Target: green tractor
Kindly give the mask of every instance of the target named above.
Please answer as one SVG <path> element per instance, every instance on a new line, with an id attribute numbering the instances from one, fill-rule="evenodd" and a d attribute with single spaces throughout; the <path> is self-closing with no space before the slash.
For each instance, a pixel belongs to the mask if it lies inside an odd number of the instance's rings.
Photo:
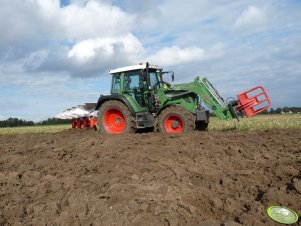
<path id="1" fill-rule="evenodd" d="M 249 117 L 270 108 L 271 102 L 264 88 L 259 85 L 245 92 L 238 95 L 238 99 L 227 102 L 224 99 L 207 79 L 196 77 L 193 82 L 183 84 L 171 85 L 162 79 L 169 73 L 173 82 L 175 73 L 164 71 L 156 65 L 145 63 L 111 70 L 112 78 L 111 95 L 101 95 L 98 100 L 95 110 L 98 110 L 98 126 L 100 131 L 105 133 L 112 134 L 133 133 L 140 129 L 151 130 L 158 130 L 164 133 L 179 133 L 188 132 L 194 130 L 206 130 L 209 122 L 209 111 L 204 108 L 205 104 L 219 119 L 226 120 L 233 119 L 245 115 Z"/>

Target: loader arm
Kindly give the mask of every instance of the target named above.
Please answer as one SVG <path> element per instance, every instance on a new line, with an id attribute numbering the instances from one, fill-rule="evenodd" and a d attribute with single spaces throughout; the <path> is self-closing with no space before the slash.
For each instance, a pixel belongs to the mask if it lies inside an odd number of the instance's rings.
<path id="1" fill-rule="evenodd" d="M 220 119 L 228 120 L 229 119 L 237 118 L 237 114 L 235 110 L 231 104 L 227 104 L 224 99 L 213 86 L 209 81 L 207 78 L 200 79 L 200 77 L 196 77 L 196 78 L 193 82 L 189 83 L 181 84 L 173 86 L 178 89 L 190 91 L 198 95 L 200 99 L 200 103 L 204 102 L 207 107 Z"/>

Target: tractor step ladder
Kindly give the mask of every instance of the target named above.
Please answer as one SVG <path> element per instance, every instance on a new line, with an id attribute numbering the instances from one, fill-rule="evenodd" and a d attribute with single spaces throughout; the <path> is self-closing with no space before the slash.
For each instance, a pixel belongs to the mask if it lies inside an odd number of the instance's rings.
<path id="1" fill-rule="evenodd" d="M 263 111 L 268 109 L 271 105 L 271 101 L 265 89 L 261 86 L 256 86 L 244 92 L 237 95 L 239 102 L 237 108 L 237 110 L 244 112 L 247 117 L 250 117 Z"/>

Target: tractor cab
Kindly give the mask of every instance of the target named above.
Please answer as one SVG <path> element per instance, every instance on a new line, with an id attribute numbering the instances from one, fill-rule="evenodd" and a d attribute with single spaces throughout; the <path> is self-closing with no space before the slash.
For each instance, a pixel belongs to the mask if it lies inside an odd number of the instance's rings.
<path id="1" fill-rule="evenodd" d="M 111 95 L 129 95 L 137 102 L 140 107 L 152 112 L 155 110 L 153 105 L 154 99 L 154 95 L 157 89 L 158 89 L 165 83 L 162 79 L 162 75 L 166 72 L 162 72 L 162 69 L 155 65 L 146 63 L 132 66 L 124 67 L 112 70 L 110 72 L 112 75 L 112 80 Z"/>

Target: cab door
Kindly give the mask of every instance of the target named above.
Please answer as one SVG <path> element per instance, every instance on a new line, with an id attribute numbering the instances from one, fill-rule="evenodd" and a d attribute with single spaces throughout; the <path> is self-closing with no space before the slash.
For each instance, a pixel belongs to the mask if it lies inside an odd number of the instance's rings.
<path id="1" fill-rule="evenodd" d="M 145 94 L 145 100 L 146 98 L 148 108 L 150 112 L 156 112 L 157 109 L 156 104 L 157 89 L 161 87 L 160 83 L 158 83 L 160 80 L 160 71 L 156 70 L 152 70 L 150 69 L 147 74 L 148 78 L 147 79 L 148 88 L 146 93 Z"/>
<path id="2" fill-rule="evenodd" d="M 144 93 L 146 89 L 145 83 L 143 79 L 143 74 L 141 70 L 134 70 L 136 71 L 132 71 L 126 72 L 124 74 L 124 84 L 123 91 L 130 94 L 136 100 L 140 106 L 141 107 L 146 107 L 146 102 L 144 97 Z"/>

